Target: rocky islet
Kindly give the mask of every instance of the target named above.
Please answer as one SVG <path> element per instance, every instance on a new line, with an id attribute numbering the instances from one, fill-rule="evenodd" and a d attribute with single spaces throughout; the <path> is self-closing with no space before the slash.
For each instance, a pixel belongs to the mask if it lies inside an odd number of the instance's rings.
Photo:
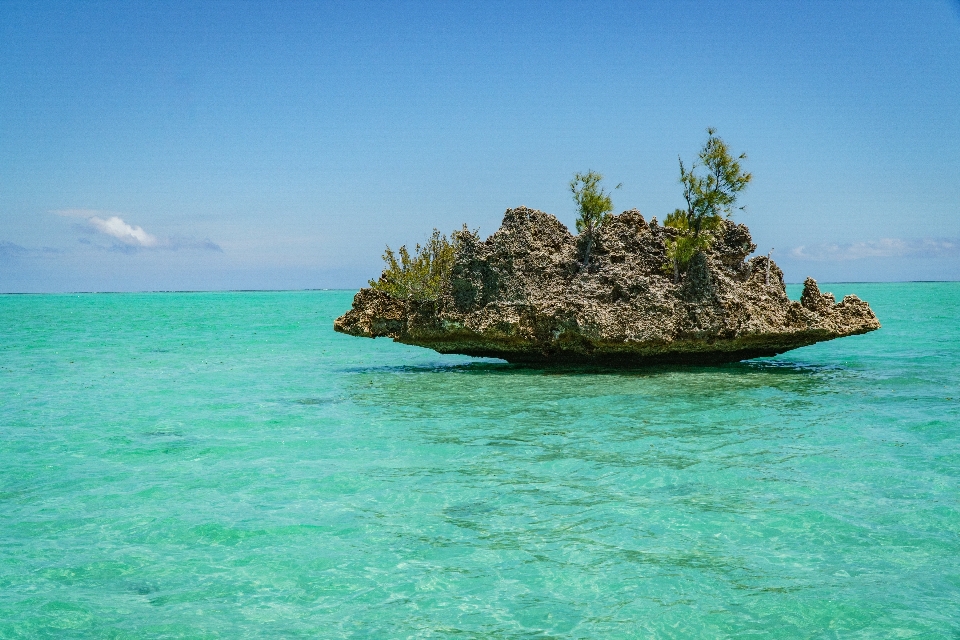
<path id="1" fill-rule="evenodd" d="M 398 342 L 430 348 L 439 352 L 506 359 L 509 363 L 635 366 L 658 364 L 717 364 L 773 355 L 826 340 L 869 332 L 881 326 L 868 304 L 852 294 L 837 303 L 831 294 L 822 294 L 813 278 L 806 279 L 800 302 L 788 299 L 781 269 L 765 255 L 746 259 L 757 249 L 746 226 L 725 220 L 710 250 L 696 254 L 683 274 L 667 271 L 666 241 L 678 231 L 647 220 L 635 209 L 611 217 L 595 234 L 588 268 L 582 262 L 584 237 L 574 235 L 553 215 L 524 207 L 506 210 L 501 228 L 484 241 L 471 232 L 459 232 L 454 263 L 440 297 L 429 301 L 399 299 L 372 288 L 361 289 L 354 298 L 352 308 L 333 323 L 337 332 L 363 337 L 389 337 Z"/>

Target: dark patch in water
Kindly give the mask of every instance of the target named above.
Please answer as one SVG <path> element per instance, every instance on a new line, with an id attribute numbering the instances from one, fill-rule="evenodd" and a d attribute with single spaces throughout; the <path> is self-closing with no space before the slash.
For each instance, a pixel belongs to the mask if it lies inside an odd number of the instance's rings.
<path id="1" fill-rule="evenodd" d="M 473 516 L 486 514 L 495 511 L 495 508 L 486 503 L 467 503 L 451 506 L 443 509 L 443 514 L 448 517 L 457 518 L 463 518 Z"/>
<path id="2" fill-rule="evenodd" d="M 295 399 L 291 402 L 304 406 L 316 406 L 342 404 L 346 399 L 342 397 L 306 397 Z"/>
<path id="3" fill-rule="evenodd" d="M 128 589 L 133 592 L 139 595 L 148 595 L 157 591 L 159 591 L 157 587 L 153 585 L 145 583 L 136 583 L 129 586 Z"/>
<path id="4" fill-rule="evenodd" d="M 183 433 L 178 431 L 158 429 L 153 431 L 148 432 L 144 435 L 151 437 L 156 437 L 160 438 L 165 437 L 181 438 L 185 436 Z"/>
<path id="5" fill-rule="evenodd" d="M 504 361 L 488 360 L 474 362 L 450 364 L 437 363 L 437 364 L 409 365 L 398 364 L 394 365 L 344 367 L 338 370 L 345 373 L 420 373 L 459 372 L 467 373 L 474 372 L 493 372 L 512 371 L 522 368 L 518 365 L 511 364 Z"/>
<path id="6" fill-rule="evenodd" d="M 548 366 L 492 360 L 453 364 L 391 365 L 360 367 L 345 367 L 340 370 L 346 373 L 385 373 L 406 374 L 429 373 L 462 373 L 480 375 L 497 375 L 570 376 L 589 375 L 604 376 L 654 377 L 677 373 L 739 373 L 744 374 L 757 373 L 798 374 L 802 375 L 844 369 L 836 365 L 820 365 L 772 359 L 755 359 L 738 362 L 713 365 L 652 365 L 640 367 L 613 367 L 598 365 L 556 365 Z"/>

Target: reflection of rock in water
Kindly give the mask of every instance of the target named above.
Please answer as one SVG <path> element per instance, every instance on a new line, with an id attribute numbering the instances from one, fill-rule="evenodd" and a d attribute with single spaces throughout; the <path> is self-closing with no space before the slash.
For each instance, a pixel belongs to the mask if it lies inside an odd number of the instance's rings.
<path id="1" fill-rule="evenodd" d="M 578 241 L 556 217 L 523 207 L 506 211 L 502 227 L 485 241 L 464 233 L 445 293 L 436 301 L 423 302 L 400 300 L 366 287 L 355 296 L 352 309 L 336 320 L 334 327 L 339 332 L 366 337 L 390 337 L 399 342 L 432 348 L 438 352 L 500 358 L 516 363 L 629 365 L 664 364 L 714 364 L 772 355 L 830 339 L 869 332 L 881 326 L 867 303 L 852 295 L 837 303 L 830 294 L 820 294 L 814 279 L 806 280 L 801 303 L 787 299 L 782 271 L 765 256 L 745 259 L 755 248 L 747 227 L 727 221 L 712 249 L 695 257 L 678 283 L 663 267 L 666 262 L 665 241 L 675 231 L 646 221 L 636 209 L 614 217 L 597 233 L 589 269 L 582 269 Z"/>

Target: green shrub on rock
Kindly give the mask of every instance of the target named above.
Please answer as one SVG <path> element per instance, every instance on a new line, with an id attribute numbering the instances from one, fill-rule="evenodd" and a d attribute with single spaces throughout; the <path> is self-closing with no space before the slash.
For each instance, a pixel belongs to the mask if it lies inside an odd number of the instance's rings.
<path id="1" fill-rule="evenodd" d="M 585 242 L 583 267 L 589 267 L 590 254 L 593 247 L 595 234 L 606 221 L 613 210 L 612 197 L 599 185 L 604 176 L 589 170 L 586 174 L 576 173 L 569 186 L 578 209 L 578 217 L 576 221 L 576 228 L 584 237 Z M 619 189 L 622 185 L 618 184 L 614 189 Z"/>
<path id="2" fill-rule="evenodd" d="M 663 267 L 666 271 L 673 272 L 675 280 L 679 280 L 679 274 L 685 270 L 696 253 L 707 250 L 712 246 L 714 237 L 712 232 L 721 226 L 711 224 L 709 229 L 702 229 L 698 235 L 690 227 L 685 212 L 679 209 L 665 217 L 664 225 L 677 231 L 673 237 L 669 237 L 665 240 L 668 263 Z"/>
<path id="3" fill-rule="evenodd" d="M 730 217 L 734 211 L 738 195 L 752 179 L 752 175 L 741 170 L 740 160 L 746 159 L 746 153 L 733 158 L 724 140 L 715 135 L 715 128 L 707 128 L 708 138 L 695 161 L 688 170 L 680 158 L 680 180 L 684 189 L 683 195 L 687 205 L 686 209 L 677 209 L 667 217 L 664 224 L 679 233 L 667 241 L 668 264 L 664 265 L 665 269 L 674 273 L 675 279 L 679 279 L 679 273 L 685 270 L 693 256 L 698 252 L 708 250 L 714 241 L 714 232 L 722 228 L 724 219 Z"/>
<path id="4" fill-rule="evenodd" d="M 420 301 L 435 300 L 441 295 L 444 285 L 449 279 L 449 274 L 454 262 L 456 240 L 451 242 L 435 228 L 430 238 L 423 246 L 416 244 L 413 256 L 403 245 L 396 254 L 388 245 L 383 255 L 386 267 L 378 280 L 370 280 L 369 284 L 373 289 L 386 293 L 394 298 Z"/>

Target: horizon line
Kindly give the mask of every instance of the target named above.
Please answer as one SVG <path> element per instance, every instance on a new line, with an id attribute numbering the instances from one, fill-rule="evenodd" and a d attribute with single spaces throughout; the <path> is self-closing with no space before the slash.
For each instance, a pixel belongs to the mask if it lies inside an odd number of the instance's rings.
<path id="1" fill-rule="evenodd" d="M 71 295 L 122 294 L 167 293 L 244 293 L 267 292 L 297 292 L 320 291 L 358 291 L 360 289 L 335 287 L 323 288 L 279 289 L 272 288 L 258 289 L 166 289 L 139 290 L 129 291 L 85 291 L 23 292 L 12 291 L 6 292 L 0 292 L 0 295 Z M 893 281 L 818 281 L 818 285 L 879 284 L 900 284 L 945 283 L 960 282 L 960 280 L 897 280 Z M 788 282 L 787 285 L 802 285 L 804 282 Z"/>

